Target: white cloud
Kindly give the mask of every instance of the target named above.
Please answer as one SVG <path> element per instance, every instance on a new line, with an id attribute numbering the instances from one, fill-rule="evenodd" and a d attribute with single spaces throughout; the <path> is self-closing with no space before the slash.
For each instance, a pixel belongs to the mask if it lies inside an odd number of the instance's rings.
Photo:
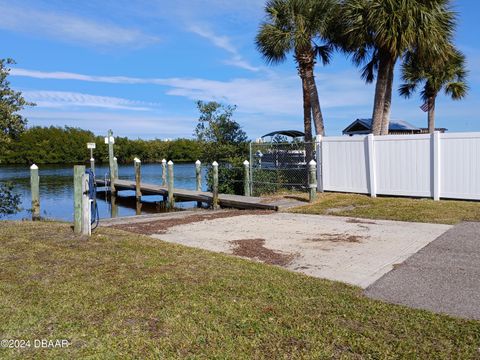
<path id="1" fill-rule="evenodd" d="M 37 104 L 38 107 L 49 108 L 89 107 L 121 110 L 142 111 L 152 110 L 148 105 L 156 105 L 143 102 L 130 100 L 122 98 L 105 96 L 99 96 L 75 92 L 53 91 L 24 91 L 23 94 L 27 100 L 31 101 Z"/>
<path id="2" fill-rule="evenodd" d="M 253 79 L 247 78 L 238 78 L 225 81 L 212 80 L 200 78 L 143 78 L 116 76 L 96 76 L 63 72 L 45 72 L 22 69 L 12 69 L 11 74 L 15 76 L 24 76 L 45 79 L 74 80 L 93 82 L 130 84 L 153 84 L 167 87 L 166 95 L 181 96 L 193 100 L 213 100 L 238 105 L 240 112 L 249 113 L 277 114 L 298 116 L 302 111 L 302 100 L 300 80 L 297 76 L 284 76 L 274 75 L 267 77 Z M 373 87 L 366 87 L 355 69 L 342 72 L 317 75 L 317 83 L 322 107 L 326 109 L 331 108 L 349 107 L 370 104 Z"/>
<path id="3" fill-rule="evenodd" d="M 231 55 L 230 59 L 225 61 L 225 63 L 234 66 L 255 72 L 261 69 L 252 65 L 247 61 L 243 58 L 237 49 L 232 43 L 231 39 L 229 37 L 222 35 L 218 35 L 206 27 L 197 24 L 189 27 L 190 32 L 194 33 L 202 37 L 207 39 L 211 42 L 217 47 L 223 49 Z"/>
<path id="4" fill-rule="evenodd" d="M 41 10 L 25 6 L 24 7 L 16 6 L 9 2 L 0 1 L 0 12 L 2 15 L 2 21 L 0 21 L 0 28 L 3 29 L 27 33 L 37 35 L 44 35 L 66 41 L 84 44 L 89 44 L 107 46 L 127 46 L 140 47 L 144 45 L 159 41 L 157 37 L 145 34 L 141 30 L 127 28 L 105 22 L 97 22 L 68 14 Z"/>

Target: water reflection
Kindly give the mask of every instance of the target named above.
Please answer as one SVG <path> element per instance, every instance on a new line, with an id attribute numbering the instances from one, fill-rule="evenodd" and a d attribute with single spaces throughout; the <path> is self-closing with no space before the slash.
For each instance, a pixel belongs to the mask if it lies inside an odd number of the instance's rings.
<path id="1" fill-rule="evenodd" d="M 71 221 L 73 217 L 73 166 L 63 166 L 39 165 L 40 185 L 41 217 L 47 218 Z M 164 200 L 162 196 L 143 196 L 141 205 L 136 204 L 134 191 L 121 191 L 111 205 L 110 197 L 99 196 L 98 203 L 100 218 L 127 216 L 165 211 L 165 207 L 160 203 Z M 7 216 L 1 219 L 29 219 L 31 215 L 28 211 L 31 207 L 30 184 L 30 172 L 28 166 L 0 166 L 0 182 L 12 181 L 15 186 L 15 192 L 20 194 L 22 198 L 22 212 Z M 195 189 L 195 164 L 176 164 L 174 173 L 175 187 L 187 189 Z M 142 182 L 161 185 L 162 168 L 161 164 L 142 164 Z M 133 165 L 119 165 L 119 179 L 134 180 L 135 176 Z M 103 178 L 108 171 L 108 167 L 99 165 L 95 167 L 97 177 Z M 196 206 L 194 202 L 175 204 L 182 209 Z M 205 190 L 205 180 L 203 184 Z"/>

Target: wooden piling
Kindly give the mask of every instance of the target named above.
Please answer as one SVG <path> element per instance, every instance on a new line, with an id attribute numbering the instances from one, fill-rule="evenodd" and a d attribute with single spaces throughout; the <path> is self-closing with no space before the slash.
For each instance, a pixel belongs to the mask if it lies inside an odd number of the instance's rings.
<path id="1" fill-rule="evenodd" d="M 32 217 L 32 221 L 40 220 L 40 206 L 39 183 L 39 171 L 37 165 L 33 164 L 30 168 L 30 173 L 31 195 Z"/>
<path id="2" fill-rule="evenodd" d="M 313 202 L 316 200 L 317 192 L 317 179 L 316 175 L 317 173 L 316 164 L 315 160 L 312 159 L 308 164 L 309 168 L 309 202 Z"/>
<path id="3" fill-rule="evenodd" d="M 135 177 L 135 193 L 136 201 L 139 202 L 141 201 L 141 195 L 142 197 L 141 188 L 141 163 L 140 159 L 136 158 L 134 159 Z"/>
<path id="4" fill-rule="evenodd" d="M 161 161 L 162 165 L 162 186 L 166 186 L 167 184 L 167 165 L 166 167 L 167 162 L 166 159 L 164 159 Z"/>
<path id="5" fill-rule="evenodd" d="M 251 196 L 250 191 L 250 165 L 249 161 L 245 160 L 243 164 L 244 166 L 244 196 Z"/>
<path id="6" fill-rule="evenodd" d="M 83 176 L 85 172 L 85 166 L 81 165 L 75 165 L 74 168 L 74 231 L 77 235 L 82 233 L 82 188 Z"/>
<path id="7" fill-rule="evenodd" d="M 112 158 L 114 159 L 114 177 L 117 181 L 119 178 L 118 162 L 117 157 Z"/>
<path id="8" fill-rule="evenodd" d="M 168 162 L 168 205 L 170 209 L 173 209 L 174 207 L 174 164 L 171 160 L 169 161 Z"/>
<path id="9" fill-rule="evenodd" d="M 113 146 L 113 142 L 114 142 L 113 138 L 113 134 L 112 130 L 108 130 L 108 136 L 106 140 L 106 141 L 108 145 L 109 163 L 110 177 L 110 188 L 112 193 L 115 193 L 115 185 L 114 183 L 116 178 L 115 175 L 114 153 Z"/>
<path id="10" fill-rule="evenodd" d="M 213 179 L 212 196 L 213 194 L 212 202 L 212 206 L 214 210 L 218 209 L 219 205 L 218 192 L 218 164 L 215 160 L 212 164 L 213 168 Z"/>
<path id="11" fill-rule="evenodd" d="M 196 182 L 196 190 L 198 191 L 202 191 L 202 183 L 201 168 L 201 164 L 200 160 L 197 160 L 195 163 Z M 197 206 L 199 209 L 202 205 L 202 202 L 197 202 Z"/>

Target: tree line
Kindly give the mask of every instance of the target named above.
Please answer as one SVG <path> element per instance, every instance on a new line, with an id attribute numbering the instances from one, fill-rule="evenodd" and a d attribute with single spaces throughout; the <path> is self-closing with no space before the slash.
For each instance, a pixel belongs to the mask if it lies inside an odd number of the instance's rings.
<path id="1" fill-rule="evenodd" d="M 108 163 L 108 147 L 105 143 L 103 136 L 97 136 L 90 131 L 72 127 L 52 127 L 32 127 L 27 129 L 6 144 L 4 150 L 0 155 L 0 164 L 61 164 L 88 163 L 90 154 L 86 147 L 87 142 L 93 142 L 97 145 L 93 155 L 98 163 Z M 177 162 L 192 162 L 201 157 L 201 146 L 198 140 L 190 139 L 178 139 L 167 141 L 156 139 L 152 140 L 132 139 L 124 137 L 115 137 L 115 155 L 120 163 L 132 162 L 134 157 L 138 157 L 144 162 L 158 162 L 164 159 L 171 159 Z"/>
<path id="2" fill-rule="evenodd" d="M 411 97 L 419 87 L 421 97 L 425 103 L 424 109 L 428 112 L 428 124 L 430 132 L 434 131 L 435 100 L 442 90 L 454 100 L 462 99 L 467 93 L 465 57 L 452 43 L 458 15 L 451 9 L 451 0 L 267 0 L 265 8 L 266 18 L 260 27 L 256 37 L 256 46 L 268 64 L 276 64 L 285 61 L 288 54 L 292 53 L 302 82 L 305 141 L 312 141 L 312 120 L 317 134 L 324 135 L 324 122 L 314 76 L 315 63 L 329 64 L 335 50 L 342 52 L 351 58 L 352 62 L 361 68 L 361 76 L 367 83 L 376 82 L 372 116 L 373 135 L 388 135 L 395 66 L 402 63 L 402 84 L 399 91 L 402 96 Z"/>

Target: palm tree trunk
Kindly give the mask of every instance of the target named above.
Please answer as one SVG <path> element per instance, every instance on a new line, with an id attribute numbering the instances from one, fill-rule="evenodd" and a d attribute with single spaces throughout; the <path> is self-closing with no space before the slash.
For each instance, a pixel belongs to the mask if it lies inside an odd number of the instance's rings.
<path id="1" fill-rule="evenodd" d="M 429 108 L 428 113 L 428 123 L 429 133 L 432 134 L 434 133 L 435 129 L 435 108 L 436 96 L 432 96 L 428 98 L 428 104 Z"/>
<path id="2" fill-rule="evenodd" d="M 314 75 L 313 66 L 306 69 L 306 77 L 310 95 L 314 126 L 315 126 L 315 131 L 317 135 L 325 135 L 324 127 L 324 123 L 320 105 L 319 98 Z"/>
<path id="3" fill-rule="evenodd" d="M 300 74 L 302 81 L 303 100 L 304 118 L 304 128 L 305 138 L 304 136 L 306 151 L 306 159 L 307 163 L 313 159 L 312 131 L 312 116 L 311 97 L 309 89 L 309 85 L 306 77 L 304 69 L 300 69 Z"/>
<path id="4" fill-rule="evenodd" d="M 388 74 L 386 88 L 385 99 L 382 117 L 382 122 L 381 135 L 388 135 L 389 131 L 389 127 L 391 110 L 392 92 L 394 77 L 394 70 L 396 61 L 391 61 L 388 68 Z"/>
<path id="5" fill-rule="evenodd" d="M 388 80 L 390 60 L 387 54 L 380 52 L 380 58 L 375 92 L 374 105 L 372 117 L 372 131 L 374 135 L 380 135 L 382 130 L 383 114 L 385 103 L 385 98 Z"/>

